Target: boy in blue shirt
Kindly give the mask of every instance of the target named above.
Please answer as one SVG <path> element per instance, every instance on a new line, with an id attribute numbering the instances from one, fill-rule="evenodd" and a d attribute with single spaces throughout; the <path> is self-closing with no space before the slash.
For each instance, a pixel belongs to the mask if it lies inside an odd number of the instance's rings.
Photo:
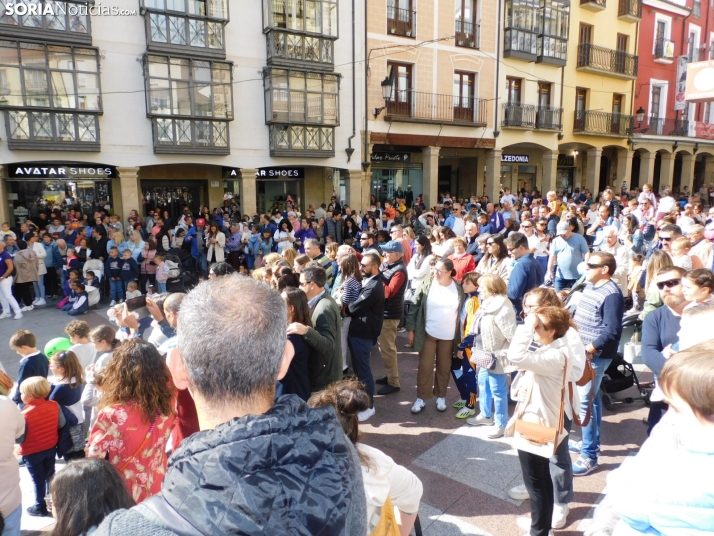
<path id="1" fill-rule="evenodd" d="M 126 292 L 128 284 L 134 281 L 138 281 L 140 274 L 140 269 L 138 263 L 133 259 L 131 251 L 127 249 L 122 252 L 122 259 L 120 263 L 121 277 L 124 287 L 124 291 Z"/>
<path id="2" fill-rule="evenodd" d="M 105 275 L 109 281 L 111 302 L 109 307 L 113 307 L 118 302 L 124 301 L 124 284 L 121 275 L 122 260 L 118 254 L 118 249 L 115 247 L 111 247 L 109 253 L 109 257 L 105 263 Z"/>

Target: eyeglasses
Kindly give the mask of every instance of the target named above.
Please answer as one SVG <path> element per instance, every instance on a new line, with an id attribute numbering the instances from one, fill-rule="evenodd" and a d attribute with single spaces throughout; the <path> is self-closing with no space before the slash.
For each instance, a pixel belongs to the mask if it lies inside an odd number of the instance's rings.
<path id="1" fill-rule="evenodd" d="M 681 282 L 681 278 L 677 278 L 679 279 L 673 279 L 661 282 L 657 282 L 656 285 L 659 290 L 663 290 L 665 287 L 668 288 L 672 288 L 679 285 Z"/>
<path id="2" fill-rule="evenodd" d="M 507 248 L 508 253 L 510 254 L 518 248 Z"/>
<path id="3" fill-rule="evenodd" d="M 309 285 L 309 283 L 304 281 L 300 281 L 299 284 L 300 287 L 305 287 L 303 286 Z"/>
<path id="4" fill-rule="evenodd" d="M 607 265 L 603 264 L 600 264 L 586 263 L 586 266 L 589 270 L 601 268 Z"/>
<path id="5" fill-rule="evenodd" d="M 444 274 L 450 272 L 447 270 L 441 270 L 436 267 L 432 267 L 431 269 L 433 272 L 440 273 Z"/>
<path id="6" fill-rule="evenodd" d="M 494 242 L 487 242 L 485 243 L 489 246 L 491 246 L 497 243 Z"/>
<path id="7" fill-rule="evenodd" d="M 660 241 L 661 240 L 664 242 L 668 242 L 672 240 L 674 238 L 672 237 L 660 237 Z"/>

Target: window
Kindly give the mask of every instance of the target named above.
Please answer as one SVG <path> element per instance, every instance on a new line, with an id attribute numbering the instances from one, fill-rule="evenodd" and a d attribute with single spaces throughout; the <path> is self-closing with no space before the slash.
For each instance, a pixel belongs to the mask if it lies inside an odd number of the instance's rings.
<path id="1" fill-rule="evenodd" d="M 225 58 L 225 48 L 224 31 L 228 16 L 227 0 L 143 0 L 143 6 L 147 11 L 145 16 L 148 50 L 166 52 L 183 52 L 187 49 L 202 56 Z"/>
<path id="2" fill-rule="evenodd" d="M 180 152 L 192 147 L 199 149 L 198 153 L 229 154 L 227 122 L 232 120 L 231 63 L 215 62 L 151 55 L 146 55 L 145 60 L 148 109 L 148 115 L 152 118 L 155 152 Z"/>
<path id="3" fill-rule="evenodd" d="M 591 44 L 592 40 L 592 36 L 593 26 L 588 24 L 581 23 L 579 30 L 579 45 Z"/>
<path id="4" fill-rule="evenodd" d="M 412 66 L 408 64 L 401 64 L 389 62 L 387 65 L 389 76 L 393 81 L 393 87 L 391 96 L 387 103 L 387 113 L 390 115 L 398 115 L 407 116 L 411 115 L 412 101 L 413 96 L 412 87 Z"/>
<path id="5" fill-rule="evenodd" d="M 454 102 L 454 121 L 467 121 L 472 122 L 474 117 L 475 77 L 474 73 L 457 72 L 454 73 L 454 86 L 453 90 Z"/>
<path id="6" fill-rule="evenodd" d="M 521 104 L 522 79 L 507 77 L 506 84 L 506 89 L 507 99 L 509 104 Z"/>
<path id="7" fill-rule="evenodd" d="M 337 0 L 263 0 L 265 29 L 284 29 L 292 32 L 314 34 L 334 37 L 338 37 L 338 5 Z"/>
<path id="8" fill-rule="evenodd" d="M 387 29 L 388 33 L 408 37 L 415 37 L 414 11 L 412 5 L 412 0 L 388 0 L 387 7 Z"/>
<path id="9" fill-rule="evenodd" d="M 97 114 L 102 113 L 99 80 L 99 63 L 97 49 L 0 41 L 0 107 L 7 108 L 7 124 L 9 144 L 17 148 L 25 148 L 21 142 L 64 142 L 85 144 L 85 150 L 98 150 L 98 127 Z"/>
<path id="10" fill-rule="evenodd" d="M 540 12 L 540 5 L 538 0 L 506 0 L 505 11 L 504 52 L 505 57 L 520 57 L 521 59 L 534 60 L 537 52 L 537 36 L 542 30 L 542 16 Z"/>
<path id="11" fill-rule="evenodd" d="M 280 123 L 317 124 L 334 126 L 338 124 L 338 105 L 339 79 L 337 75 L 271 68 L 266 68 L 263 74 L 265 88 L 266 112 L 266 123 Z"/>
<path id="12" fill-rule="evenodd" d="M 25 2 L 25 6 L 30 4 L 37 5 L 39 13 L 45 13 L 47 8 L 44 6 L 49 6 L 53 14 L 39 15 L 30 14 L 22 15 L 8 15 L 6 9 L 8 4 L 18 5 L 19 3 L 12 0 L 0 0 L 0 32 L 6 35 L 48 38 L 48 36 L 62 40 L 66 39 L 91 45 L 90 17 L 88 13 L 89 1 L 75 1 L 35 0 L 31 2 Z"/>
<path id="13" fill-rule="evenodd" d="M 479 48 L 480 44 L 480 26 L 476 22 L 477 12 L 476 0 L 455 0 L 455 45 L 473 48 Z"/>
<path id="14" fill-rule="evenodd" d="M 538 82 L 538 106 L 541 108 L 545 108 L 550 107 L 551 95 L 551 90 L 552 84 L 548 83 Z"/>
<path id="15" fill-rule="evenodd" d="M 653 53 L 655 60 L 660 60 L 661 63 L 671 63 L 674 57 L 675 51 L 674 43 L 670 39 L 671 26 L 672 22 L 671 18 L 656 13 L 655 18 L 655 36 Z"/>
<path id="16" fill-rule="evenodd" d="M 570 5 L 568 2 L 564 2 L 549 0 L 541 0 L 542 15 L 543 19 L 542 35 L 538 37 L 538 61 L 542 61 L 559 65 L 564 65 L 567 57 L 567 44 L 569 29 L 569 15 Z"/>
<path id="17" fill-rule="evenodd" d="M 583 88 L 576 88 L 575 113 L 575 118 L 574 131 L 583 131 L 585 127 L 587 102 L 587 89 Z"/>
<path id="18" fill-rule="evenodd" d="M 661 106 L 661 99 L 662 87 L 658 85 L 653 85 L 651 89 L 650 115 L 652 120 L 656 120 L 659 119 Z"/>

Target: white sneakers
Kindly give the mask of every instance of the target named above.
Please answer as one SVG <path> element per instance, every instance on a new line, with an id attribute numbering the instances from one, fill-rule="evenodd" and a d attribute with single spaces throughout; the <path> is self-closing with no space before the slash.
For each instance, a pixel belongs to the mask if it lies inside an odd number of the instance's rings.
<path id="1" fill-rule="evenodd" d="M 375 415 L 376 411 L 374 407 L 372 407 L 358 413 L 358 420 L 359 422 L 363 422 L 365 421 L 374 415 Z"/>
<path id="2" fill-rule="evenodd" d="M 114 300 L 112 300 L 109 305 L 110 307 L 114 307 L 116 305 L 116 301 Z"/>
<path id="3" fill-rule="evenodd" d="M 14 317 L 15 320 L 18 320 L 23 318 L 23 316 L 22 312 L 18 312 Z"/>
<path id="4" fill-rule="evenodd" d="M 512 488 L 508 491 L 508 495 L 511 499 L 518 500 L 529 500 L 530 496 L 525 485 L 524 484 Z"/>
<path id="5" fill-rule="evenodd" d="M 436 401 L 436 407 L 438 411 L 442 412 L 446 411 L 447 408 L 445 398 L 437 398 Z"/>
<path id="6" fill-rule="evenodd" d="M 12 313 L 8 311 L 6 312 L 5 312 L 0 315 L 0 319 L 4 318 L 8 318 L 13 315 L 12 314 Z"/>
<path id="7" fill-rule="evenodd" d="M 40 298 L 33 302 L 33 305 L 37 306 L 41 306 L 46 305 L 46 301 L 47 300 Z"/>
<path id="8" fill-rule="evenodd" d="M 561 529 L 565 527 L 567 523 L 567 517 L 569 513 L 569 506 L 566 504 L 561 504 L 555 503 L 554 506 L 551 524 L 552 529 Z M 526 515 L 517 517 L 517 523 L 520 529 L 529 531 L 531 526 L 531 519 L 530 515 Z M 510 492 L 520 487 L 512 488 L 508 493 L 509 497 L 514 498 Z"/>
<path id="9" fill-rule="evenodd" d="M 411 409 L 412 414 L 417 414 L 421 412 L 425 407 L 425 402 L 423 399 L 417 398 Z"/>
<path id="10" fill-rule="evenodd" d="M 23 312 L 31 311 L 35 308 L 34 307 L 33 305 L 28 305 L 30 306 L 26 306 L 20 309 Z"/>

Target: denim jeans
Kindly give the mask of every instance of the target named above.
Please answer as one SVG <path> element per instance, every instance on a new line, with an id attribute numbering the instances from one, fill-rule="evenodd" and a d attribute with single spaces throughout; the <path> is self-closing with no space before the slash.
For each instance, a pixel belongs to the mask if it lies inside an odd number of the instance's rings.
<path id="1" fill-rule="evenodd" d="M 352 359 L 353 369 L 359 380 L 363 382 L 367 393 L 370 397 L 373 407 L 374 388 L 374 380 L 370 365 L 370 356 L 374 340 L 348 336 L 348 343 Z"/>
<path id="2" fill-rule="evenodd" d="M 112 301 L 118 301 L 124 299 L 124 284 L 123 280 L 119 279 L 120 280 L 115 280 L 109 279 L 110 291 L 110 296 Z"/>
<path id="3" fill-rule="evenodd" d="M 64 295 L 64 285 L 68 278 L 68 271 L 63 269 L 59 269 L 60 277 L 60 294 Z"/>
<path id="4" fill-rule="evenodd" d="M 44 279 L 44 275 L 38 276 L 38 281 L 33 283 L 33 284 L 36 299 L 46 299 L 46 293 Z"/>
<path id="5" fill-rule="evenodd" d="M 577 280 L 575 279 L 565 279 L 557 275 L 556 275 L 554 279 L 554 288 L 556 292 L 558 292 L 563 289 L 570 288 L 574 285 Z"/>
<path id="6" fill-rule="evenodd" d="M 156 283 L 158 292 L 161 293 L 165 293 L 167 292 L 166 281 L 157 281 Z"/>
<path id="7" fill-rule="evenodd" d="M 21 530 L 22 504 L 4 519 L 5 526 L 3 530 L 1 536 L 21 536 Z"/>
<path id="8" fill-rule="evenodd" d="M 494 374 L 483 368 L 479 368 L 478 375 L 479 397 L 479 403 L 480 413 L 487 418 L 494 416 L 494 423 L 496 426 L 505 427 L 508 419 L 508 399 L 506 374 Z M 492 413 L 492 401 L 495 407 L 495 412 Z"/>
<path id="9" fill-rule="evenodd" d="M 605 371 L 611 363 L 612 358 L 605 358 L 597 357 L 592 359 L 591 363 L 595 373 L 595 379 L 594 394 L 591 417 L 590 421 L 586 427 L 582 428 L 582 440 L 581 457 L 591 459 L 597 461 L 598 456 L 596 451 L 600 444 L 600 430 L 602 419 L 602 402 L 600 394 L 600 387 Z M 589 399 L 591 385 L 589 382 L 586 386 L 578 387 L 581 403 L 581 419 L 585 416 Z"/>
<path id="10" fill-rule="evenodd" d="M 208 272 L 207 260 L 205 253 L 199 253 L 196 255 L 192 255 L 196 261 L 196 265 L 201 275 L 206 276 Z"/>
<path id="11" fill-rule="evenodd" d="M 25 456 L 24 457 L 28 471 L 31 475 L 35 490 L 35 505 L 44 510 L 46 507 L 44 499 L 49 489 L 49 482 L 55 471 L 55 459 L 56 449 L 52 448 L 41 452 Z"/>

